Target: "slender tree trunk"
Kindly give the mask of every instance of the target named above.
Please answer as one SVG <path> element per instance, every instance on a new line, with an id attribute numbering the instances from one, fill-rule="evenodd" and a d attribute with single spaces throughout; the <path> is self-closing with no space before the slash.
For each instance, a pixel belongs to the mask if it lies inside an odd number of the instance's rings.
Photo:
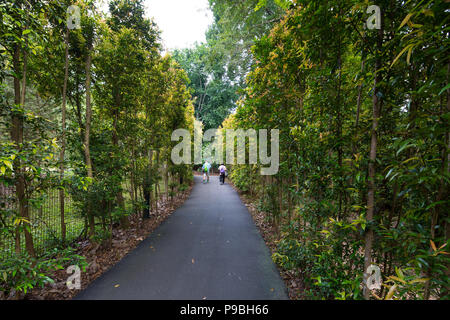
<path id="1" fill-rule="evenodd" d="M 109 247 L 112 248 L 113 229 L 112 209 L 112 205 L 111 201 L 108 201 L 108 209 L 109 227 Z"/>
<path id="2" fill-rule="evenodd" d="M 342 132 L 342 114 L 341 110 L 342 108 L 341 104 L 342 78 L 342 36 L 341 21 L 339 18 L 338 23 L 338 30 L 337 32 L 339 41 L 338 42 L 337 64 L 338 68 L 338 81 L 336 103 L 337 113 L 336 117 L 337 123 L 337 130 L 338 150 L 337 148 L 338 156 L 338 164 L 339 168 L 338 175 L 340 177 L 338 185 L 339 192 L 338 193 L 338 209 L 337 218 L 340 219 L 342 218 L 342 209 L 343 199 L 345 195 L 345 190 L 343 184 L 343 150 L 342 143 L 343 145 Z M 343 17 L 342 10 L 339 5 L 339 17 Z"/>
<path id="3" fill-rule="evenodd" d="M 279 184 L 278 185 L 278 194 L 279 210 L 277 218 L 276 226 L 277 230 L 277 237 L 281 236 L 280 235 L 280 224 L 282 216 L 283 208 L 283 179 L 280 177 L 278 180 Z"/>
<path id="4" fill-rule="evenodd" d="M 139 198 L 138 191 L 138 185 L 136 177 L 134 183 L 133 189 L 134 187 L 134 200 L 137 204 L 138 200 L 138 196 Z"/>
<path id="5" fill-rule="evenodd" d="M 265 184 L 266 180 L 266 176 L 262 176 L 261 178 L 262 188 L 261 193 L 262 193 L 261 195 L 263 203 L 264 205 L 265 203 L 265 193 L 266 185 L 265 187 L 266 183 Z"/>
<path id="6" fill-rule="evenodd" d="M 375 200 L 376 184 L 375 186 L 376 172 L 375 164 L 376 166 L 377 146 L 377 133 L 380 114 L 380 104 L 381 102 L 377 95 L 379 90 L 378 86 L 381 81 L 380 71 L 381 67 L 381 58 L 377 55 L 375 65 L 375 74 L 373 95 L 372 108 L 372 116 L 373 118 L 372 125 L 370 151 L 368 178 L 367 210 L 366 216 L 367 228 L 365 236 L 364 263 L 364 299 L 370 299 L 370 291 L 367 287 L 367 280 L 369 276 L 366 271 L 372 263 L 372 250 L 374 238 L 374 233 L 373 228 L 371 225 L 374 220 Z M 382 47 L 383 28 L 379 29 L 378 37 L 377 50 L 381 53 Z"/>
<path id="7" fill-rule="evenodd" d="M 168 191 L 169 177 L 169 172 L 168 159 L 166 159 L 165 164 L 165 194 L 166 200 L 168 200 L 169 190 Z"/>
<path id="8" fill-rule="evenodd" d="M 13 113 L 12 117 L 11 134 L 11 140 L 16 144 L 16 148 L 20 149 L 19 145 L 23 140 L 23 120 L 20 114 Z M 20 48 L 17 44 L 14 49 L 13 64 L 16 75 L 20 74 Z M 20 83 L 20 79 L 16 76 L 14 78 L 14 88 L 15 100 L 14 102 L 16 106 L 20 105 L 21 95 Z M 21 251 L 21 238 L 19 226 L 17 226 L 15 232 L 15 250 L 18 255 Z M 18 186 L 23 182 L 18 179 L 16 182 L 16 191 L 15 189 L 17 200 L 24 197 L 18 190 L 23 190 L 23 186 Z M 17 156 L 14 161 L 14 167 L 18 169 L 16 169 L 16 173 L 20 176 L 20 160 Z M 19 214 L 21 211 L 21 203 L 19 200 Z"/>
<path id="9" fill-rule="evenodd" d="M 134 176 L 133 172 L 132 173 L 131 171 L 130 178 L 130 183 L 129 190 L 130 198 L 133 202 L 133 210 L 135 213 L 135 206 L 136 202 L 135 195 L 134 189 L 135 190 Z M 134 172 L 134 164 L 132 164 L 132 167 Z"/>
<path id="10" fill-rule="evenodd" d="M 60 179 L 63 180 L 64 178 L 64 162 L 66 143 L 66 99 L 68 76 L 68 44 L 69 30 L 67 27 L 65 37 L 65 65 L 64 69 L 65 71 L 63 87 L 62 98 L 62 134 L 61 139 L 60 162 Z M 59 190 L 60 210 L 61 237 L 62 242 L 65 243 L 66 239 L 65 209 L 65 193 L 63 189 Z"/>
<path id="11" fill-rule="evenodd" d="M 339 175 L 341 178 L 339 183 L 338 208 L 338 214 L 337 216 L 340 220 L 342 216 L 342 206 L 343 198 L 345 191 L 343 185 L 343 177 L 342 179 L 343 171 L 343 162 L 342 139 L 342 126 L 341 103 L 341 95 L 342 73 L 341 48 L 339 43 L 338 58 L 338 82 L 337 103 L 336 101 L 337 109 L 337 124 L 338 152 L 338 157 Z"/>
<path id="12" fill-rule="evenodd" d="M 149 191 L 148 189 L 149 197 L 149 206 L 148 211 L 149 209 L 149 215 L 151 214 L 153 207 L 153 193 L 151 189 L 152 187 L 152 183 L 150 183 L 152 179 L 152 173 L 153 155 L 153 150 L 150 148 L 148 152 L 148 181 L 149 181 L 148 185 Z"/>
<path id="13" fill-rule="evenodd" d="M 288 203 L 288 219 L 289 225 L 291 225 L 292 215 L 292 198 L 291 194 L 290 187 L 292 183 L 292 178 L 291 175 L 288 179 L 287 193 Z"/>
<path id="14" fill-rule="evenodd" d="M 93 179 L 93 175 L 92 164 L 90 153 L 90 133 L 92 112 L 91 99 L 91 69 L 92 59 L 91 52 L 92 48 L 90 47 L 88 50 L 86 61 L 86 114 L 84 144 L 84 152 L 88 178 Z M 89 227 L 88 235 L 92 238 L 95 234 L 95 219 L 92 210 L 90 201 L 88 201 L 87 212 Z"/>
<path id="15" fill-rule="evenodd" d="M 21 50 L 21 46 L 17 44 L 14 49 L 13 66 L 15 72 L 14 81 L 14 93 L 15 97 L 14 101 L 16 106 L 23 108 L 25 104 L 26 88 L 27 60 L 27 54 L 25 49 Z M 19 207 L 19 216 L 29 222 L 28 200 L 26 196 L 26 183 L 20 163 L 20 157 L 16 157 L 14 164 L 17 179 L 15 184 L 16 190 L 16 195 Z M 20 149 L 23 142 L 23 115 L 19 112 L 13 112 L 12 118 L 11 135 L 12 141 L 16 144 L 16 148 Z M 30 256 L 35 257 L 35 253 L 32 235 L 29 230 L 26 228 L 24 229 L 26 250 Z M 15 248 L 17 253 L 21 253 L 20 232 L 17 228 L 16 231 Z M 22 67 L 22 84 L 18 76 L 20 73 L 20 59 L 21 51 L 23 56 Z"/>
<path id="16" fill-rule="evenodd" d="M 254 192 L 253 174 L 253 171 L 251 165 L 249 165 L 249 174 L 248 176 L 250 184 L 249 182 L 250 199 L 251 198 L 253 198 Z"/>
<path id="17" fill-rule="evenodd" d="M 159 157 L 160 153 L 159 148 L 156 152 L 156 168 L 155 170 L 157 173 L 155 177 L 155 212 L 157 216 L 158 214 L 158 192 L 159 182 L 157 178 L 159 169 Z"/>
<path id="18" fill-rule="evenodd" d="M 117 132 L 118 120 L 118 111 L 115 112 L 113 123 L 113 128 L 112 141 L 113 145 L 117 148 L 119 147 L 119 140 Z M 122 192 L 122 186 L 120 186 L 119 190 L 116 195 L 116 198 L 118 205 L 122 210 L 122 212 L 125 212 L 125 204 Z M 125 229 L 129 228 L 129 220 L 127 216 L 123 215 L 122 215 L 120 219 L 121 227 Z"/>
<path id="19" fill-rule="evenodd" d="M 133 211 L 136 212 L 137 196 L 135 192 L 135 187 L 136 183 L 135 179 L 136 165 L 136 160 L 135 162 L 136 156 L 134 146 L 132 146 L 131 153 L 132 164 L 132 168 L 130 176 L 130 197 L 133 202 Z"/>
<path id="20" fill-rule="evenodd" d="M 76 117 L 80 131 L 79 133 L 81 142 L 84 143 L 85 135 L 85 124 L 83 123 L 81 111 L 82 106 L 81 105 L 81 94 L 79 88 L 81 86 L 81 82 L 79 78 L 79 73 L 77 69 L 76 74 L 76 80 L 75 85 L 76 83 L 75 103 L 76 107 L 75 114 L 76 112 Z M 84 158 L 85 162 L 86 164 L 86 158 L 85 160 Z M 83 156 L 85 156 L 84 153 Z"/>

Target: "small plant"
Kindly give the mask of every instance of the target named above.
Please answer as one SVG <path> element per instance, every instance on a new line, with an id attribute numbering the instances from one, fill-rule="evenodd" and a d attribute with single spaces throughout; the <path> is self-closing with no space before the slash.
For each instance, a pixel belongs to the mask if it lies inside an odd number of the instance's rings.
<path id="1" fill-rule="evenodd" d="M 173 191 L 169 191 L 169 193 L 168 193 L 171 199 L 173 199 L 173 198 L 176 194 L 177 193 Z"/>
<path id="2" fill-rule="evenodd" d="M 175 190 L 178 185 L 178 183 L 176 182 L 170 182 L 169 185 L 170 190 L 173 191 Z"/>
<path id="3" fill-rule="evenodd" d="M 37 259 L 30 257 L 26 252 L 19 255 L 14 254 L 4 259 L 0 262 L 0 291 L 3 291 L 7 295 L 15 291 L 21 294 L 25 294 L 34 288 L 39 287 L 43 287 L 48 283 L 53 283 L 54 281 L 50 276 L 54 271 L 63 269 L 71 265 L 77 265 L 85 272 L 87 263 L 85 258 L 75 253 L 75 249 L 69 247 L 62 250 L 55 248 L 52 250 L 47 251 L 45 255 Z"/>

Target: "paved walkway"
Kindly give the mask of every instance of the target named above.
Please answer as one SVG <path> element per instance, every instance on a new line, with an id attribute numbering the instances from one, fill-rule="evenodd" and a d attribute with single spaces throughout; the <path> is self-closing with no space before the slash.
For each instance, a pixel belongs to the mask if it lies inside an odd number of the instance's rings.
<path id="1" fill-rule="evenodd" d="M 228 184 L 220 185 L 217 176 L 211 176 L 211 181 L 207 184 L 202 184 L 200 176 L 195 176 L 195 185 L 191 195 L 183 205 L 179 208 L 133 251 L 79 294 L 75 299 L 151 299 L 164 300 L 181 299 L 186 300 L 263 299 L 288 299 L 285 286 L 271 258 L 270 253 L 252 220 L 250 215 L 237 194 Z"/>

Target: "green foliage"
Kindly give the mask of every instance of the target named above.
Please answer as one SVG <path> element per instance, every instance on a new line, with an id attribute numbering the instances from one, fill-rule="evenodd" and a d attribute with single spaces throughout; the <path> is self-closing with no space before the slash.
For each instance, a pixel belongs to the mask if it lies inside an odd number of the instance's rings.
<path id="1" fill-rule="evenodd" d="M 26 254 L 16 256 L 15 255 L 2 260 L 0 267 L 0 291 L 8 292 L 13 289 L 20 292 L 26 293 L 35 287 L 42 287 L 47 283 L 53 282 L 53 280 L 48 277 L 47 273 L 53 271 L 55 266 L 51 262 L 44 260 L 36 263 Z"/>
<path id="2" fill-rule="evenodd" d="M 159 35 L 160 33 L 156 25 L 153 20 L 147 19 L 145 17 L 145 13 L 143 0 L 111 0 L 109 3 L 109 10 L 111 14 L 111 18 L 107 22 L 111 29 L 115 32 L 119 32 L 121 28 L 133 29 L 141 40 L 143 45 L 146 50 L 156 52 L 160 47 L 159 40 Z"/>
<path id="3" fill-rule="evenodd" d="M 267 34 L 284 13 L 284 9 L 278 5 L 286 1 L 262 0 L 249 0 L 232 3 L 226 0 L 210 0 L 210 6 L 216 20 L 207 32 L 207 40 L 211 47 L 211 59 L 220 59 L 226 66 L 227 77 L 233 81 L 236 81 L 242 88 L 245 87 L 245 78 L 251 67 L 254 61 L 251 48 L 254 44 L 255 39 L 259 39 L 262 35 Z"/>
<path id="4" fill-rule="evenodd" d="M 246 79 L 248 87 L 235 113 L 224 122 L 224 128 L 278 128 L 280 132 L 280 170 L 269 185 L 261 179 L 257 182 L 261 209 L 272 217 L 279 216 L 281 224 L 277 237 L 281 237 L 274 260 L 284 268 L 302 272 L 309 298 L 328 299 L 363 299 L 364 258 L 380 267 L 385 286 L 372 292 L 372 298 L 389 299 L 413 299 L 446 298 L 448 294 L 448 254 L 440 253 L 448 244 L 449 219 L 447 214 L 449 185 L 448 146 L 448 104 L 450 93 L 447 86 L 449 77 L 447 23 L 443 1 L 378 2 L 384 17 L 381 32 L 365 29 L 367 3 L 362 1 L 337 1 L 315 2 L 298 0 L 291 3 L 284 17 L 266 34 L 261 33 L 253 48 L 254 63 Z M 232 180 L 245 192 L 249 187 L 245 178 L 250 166 L 233 166 Z M 374 195 L 373 219 L 368 216 L 368 197 Z M 373 113 L 374 102 L 381 112 L 375 122 Z M 268 2 L 259 0 L 257 11 L 262 11 Z M 398 276 L 396 270 L 404 270 L 405 280 Z M 379 34 L 391 34 L 389 38 L 379 38 Z M 376 149 L 375 161 L 369 159 Z M 372 232 L 373 240 L 366 236 Z"/>
<path id="5" fill-rule="evenodd" d="M 195 117 L 204 123 L 204 130 L 218 128 L 230 112 L 236 107 L 235 103 L 238 97 L 236 93 L 237 87 L 226 75 L 224 61 L 220 59 L 210 59 L 212 49 L 209 44 L 202 44 L 190 49 L 176 50 L 173 54 L 175 59 L 181 66 L 185 70 L 190 81 L 189 87 L 193 95 L 195 107 Z"/>
<path id="6" fill-rule="evenodd" d="M 67 1 L 26 2 L 6 0 L 0 4 L 0 182 L 9 191 L 0 200 L 0 236 L 15 240 L 17 250 L 22 251 L 24 237 L 28 255 L 34 255 L 33 234 L 37 227 L 29 215 L 29 208 L 41 208 L 48 190 L 64 187 L 76 202 L 78 217 L 85 217 L 85 230 L 94 242 L 111 237 L 111 226 L 119 223 L 126 228 L 129 215 L 151 209 L 157 185 L 166 177 L 171 197 L 187 189 L 192 179 L 191 166 L 171 164 L 170 152 L 175 143 L 169 137 L 173 130 L 183 128 L 193 131 L 194 115 L 209 128 L 272 129 L 280 129 L 280 170 L 270 179 L 256 175 L 259 165 L 236 165 L 230 168 L 230 177 L 238 188 L 259 198 L 260 208 L 275 225 L 278 247 L 272 259 L 282 267 L 302 273 L 308 297 L 316 299 L 363 299 L 364 259 L 381 267 L 383 288 L 370 293 L 376 299 L 448 299 L 449 197 L 449 66 L 448 9 L 445 1 L 376 1 L 383 12 L 382 31 L 365 29 L 367 1 L 347 0 L 314 1 L 302 0 L 245 0 L 238 3 L 222 0 L 209 0 L 215 21 L 207 33 L 207 43 L 166 56 L 160 55 L 159 32 L 152 20 L 145 18 L 143 1 L 113 0 L 109 2 L 110 16 L 103 17 L 93 0 L 79 1 L 82 29 L 67 31 L 65 24 Z M 9 256 L 0 263 L 0 290 L 8 292 L 13 289 L 24 292 L 49 282 L 48 274 L 68 263 L 83 264 L 83 259 L 70 251 L 47 250 L 45 256 L 31 258 L 24 253 Z M 61 100 L 65 79 L 67 84 L 67 126 L 61 129 Z M 63 248 L 66 244 L 56 234 L 48 247 Z M 86 106 L 90 100 L 88 78 L 92 81 L 92 116 Z M 65 78 L 65 48 L 68 52 L 68 72 Z M 64 149 L 66 153 L 61 162 L 56 155 Z"/>
<path id="7" fill-rule="evenodd" d="M 47 251 L 45 255 L 38 259 L 31 258 L 25 253 L 18 255 L 13 255 L 3 259 L 0 263 L 0 290 L 7 294 L 12 290 L 25 294 L 32 289 L 36 287 L 42 287 L 48 283 L 52 283 L 55 281 L 49 277 L 54 271 L 63 269 L 72 265 L 77 265 L 81 270 L 85 271 L 87 263 L 85 258 L 74 253 L 74 249 L 70 247 L 62 250 L 55 248 L 52 250 Z"/>
<path id="8" fill-rule="evenodd" d="M 106 17 L 97 8 L 98 2 L 94 0 L 77 1 L 81 16 L 81 28 L 69 30 L 66 24 L 68 1 L 29 2 L 8 0 L 0 3 L 0 91 L 0 210 L 1 257 L 6 257 L 10 274 L 23 261 L 23 268 L 15 272 L 21 275 L 15 280 L 8 274 L 1 290 L 15 289 L 24 291 L 50 280 L 46 278 L 52 266 L 58 266 L 52 248 L 64 248 L 77 237 L 86 237 L 99 242 L 111 237 L 111 228 L 118 225 L 127 228 L 129 215 L 145 212 L 157 199 L 149 195 L 162 180 L 162 168 L 166 168 L 170 174 L 167 178 L 176 185 L 171 190 L 173 197 L 180 190 L 185 190 L 192 179 L 191 166 L 175 166 L 170 162 L 171 132 L 179 127 L 193 131 L 194 110 L 186 74 L 170 55 L 162 56 L 158 29 L 153 20 L 146 18 L 143 1 L 125 0 L 109 2 L 110 15 Z M 33 237 L 43 233 L 51 233 L 51 237 L 46 237 L 45 252 L 34 250 Z M 75 210 L 49 197 L 48 193 L 57 189 L 65 190 L 60 200 L 70 198 Z M 76 236 L 65 237 L 75 220 L 77 225 Z M 26 248 L 31 259 L 22 254 L 13 255 L 10 249 L 15 247 L 18 252 Z M 61 105 L 65 99 L 66 103 L 63 122 Z M 53 214 L 47 215 L 47 206 L 51 206 Z"/>
<path id="9" fill-rule="evenodd" d="M 248 192 L 249 190 L 249 186 L 250 182 L 248 174 L 249 170 L 247 166 L 243 166 L 237 165 L 238 166 L 233 166 L 233 170 L 231 170 L 229 177 L 233 182 L 236 187 L 243 192 Z"/>

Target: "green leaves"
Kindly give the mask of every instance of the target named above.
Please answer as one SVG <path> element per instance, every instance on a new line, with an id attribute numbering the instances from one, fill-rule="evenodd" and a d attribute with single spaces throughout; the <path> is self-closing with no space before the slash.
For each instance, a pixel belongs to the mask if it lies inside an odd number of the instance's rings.
<path id="1" fill-rule="evenodd" d="M 410 59 L 413 48 L 417 45 L 414 43 L 410 43 L 412 44 L 408 44 L 405 48 L 403 48 L 400 52 L 395 58 L 391 64 L 390 67 L 393 67 L 400 57 L 407 51 L 408 51 L 407 57 L 407 61 L 408 65 L 410 63 Z"/>
<path id="2" fill-rule="evenodd" d="M 410 141 L 412 140 L 407 140 L 402 143 L 396 153 L 397 157 L 398 156 L 404 151 L 410 148 L 418 146 L 414 143 Z"/>
<path id="3" fill-rule="evenodd" d="M 214 49 L 205 44 L 201 44 L 189 49 L 177 50 L 174 53 L 174 58 L 186 72 L 190 80 L 189 87 L 191 89 L 195 106 L 195 114 L 197 118 L 203 122 L 205 130 L 216 128 L 220 126 L 230 111 L 236 107 L 235 102 L 238 97 L 236 93 L 238 88 L 227 77 L 224 64 L 226 63 L 224 59 L 211 59 L 211 55 L 214 54 Z"/>
<path id="4" fill-rule="evenodd" d="M 448 82 L 448 40 L 445 33 L 448 16 L 444 2 L 407 2 L 395 1 L 384 7 L 384 22 L 379 33 L 363 29 L 363 19 L 356 14 L 367 9 L 368 1 L 337 1 L 315 2 L 301 1 L 292 6 L 270 32 L 259 36 L 253 47 L 254 64 L 246 78 L 247 88 L 235 112 L 223 124 L 237 128 L 256 128 L 278 127 L 281 131 L 280 173 L 270 182 L 262 179 L 250 182 L 251 166 L 234 166 L 230 177 L 242 191 L 255 189 L 259 198 L 261 211 L 280 228 L 277 252 L 289 261 L 282 268 L 307 270 L 305 275 L 310 297 L 336 299 L 361 298 L 360 288 L 362 279 L 364 245 L 363 240 L 370 230 L 375 234 L 370 256 L 372 261 L 386 261 L 383 270 L 390 270 L 387 266 L 397 266 L 397 270 L 383 276 L 388 290 L 373 292 L 380 299 L 420 299 L 425 296 L 424 284 L 427 280 L 435 295 L 448 280 L 444 267 L 448 261 L 448 255 L 428 246 L 433 231 L 436 243 L 445 244 L 446 206 L 448 202 L 444 195 L 450 181 L 447 168 L 448 128 L 445 92 L 450 89 Z M 256 13 L 261 13 L 270 5 L 270 1 L 256 1 Z M 288 246 L 289 239 L 301 239 L 302 247 Z M 369 220 L 365 215 L 373 208 L 374 218 Z"/>
<path id="5" fill-rule="evenodd" d="M 441 90 L 438 94 L 439 96 L 444 92 L 450 89 L 450 83 L 448 84 L 443 88 Z"/>
<path id="6" fill-rule="evenodd" d="M 292 3 L 292 1 L 288 0 L 274 0 L 277 5 L 286 10 L 287 10 Z"/>
<path id="7" fill-rule="evenodd" d="M 292 3 L 292 1 L 288 0 L 273 0 L 273 2 L 281 8 L 285 10 L 287 10 Z M 259 10 L 264 7 L 267 7 L 268 5 L 268 1 L 270 0 L 259 0 L 254 10 L 255 12 Z"/>
<path id="8" fill-rule="evenodd" d="M 270 182 L 256 175 L 258 166 L 239 165 L 232 168 L 231 176 L 236 186 L 258 198 L 261 211 L 267 213 L 267 223 L 276 223 L 277 249 L 271 258 L 282 268 L 303 271 L 309 297 L 335 299 L 361 299 L 364 237 L 369 230 L 374 231 L 373 261 L 386 261 L 383 271 L 394 265 L 396 270 L 383 275 L 386 285 L 383 299 L 422 298 L 426 281 L 435 296 L 448 280 L 445 267 L 448 263 L 445 229 L 449 175 L 447 171 L 449 114 L 445 108 L 448 79 L 448 13 L 443 1 L 410 2 L 392 1 L 384 7 L 383 37 L 362 28 L 367 1 L 331 1 L 246 0 L 235 3 L 225 0 L 210 1 L 216 20 L 207 33 L 207 43 L 191 49 L 175 51 L 173 58 L 159 56 L 158 32 L 146 17 L 142 2 L 111 0 L 111 16 L 104 21 L 85 2 L 82 29 L 70 31 L 69 44 L 68 115 L 66 164 L 71 174 L 62 187 L 75 198 L 80 213 L 92 210 L 94 218 L 114 222 L 148 207 L 139 197 L 123 207 L 117 199 L 131 176 L 136 190 L 156 191 L 155 185 L 162 179 L 154 162 L 168 159 L 172 145 L 169 134 L 178 127 L 193 130 L 194 112 L 207 129 L 221 126 L 233 128 L 280 128 L 280 171 Z M 28 199 L 33 206 L 33 197 L 51 184 L 62 185 L 49 178 L 56 175 L 58 167 L 60 102 L 64 65 L 64 9 L 59 3 L 45 2 L 28 11 L 8 0 L 0 6 L 0 39 L 7 50 L 0 49 L 1 79 L 11 75 L 21 82 L 23 53 L 28 52 L 26 105 L 13 105 L 8 82 L 0 97 L 2 141 L 0 153 L 0 183 L 13 186 L 19 177 L 26 182 Z M 28 291 L 39 282 L 50 281 L 43 265 L 34 269 L 22 258 L 16 257 L 0 267 L 0 284 Z M 87 178 L 84 160 L 86 54 L 92 43 L 93 110 L 90 146 L 94 178 Z M 1 209 L 0 214 L 10 220 L 7 231 L 30 229 L 32 220 L 17 216 L 11 211 Z M 7 144 L 12 117 L 24 119 L 23 143 Z M 189 166 L 171 166 L 167 169 L 174 179 L 190 177 Z M 366 219 L 368 194 L 373 195 L 374 220 Z M 168 185 L 171 197 L 187 187 L 174 181 Z M 376 128 L 372 127 L 374 98 L 381 110 Z M 15 68 L 12 54 L 17 46 L 22 50 L 19 65 Z M 97 239 L 111 236 L 108 230 L 102 230 Z M 371 146 L 371 130 L 376 141 L 376 149 Z M 57 268 L 64 264 L 47 262 Z"/>

